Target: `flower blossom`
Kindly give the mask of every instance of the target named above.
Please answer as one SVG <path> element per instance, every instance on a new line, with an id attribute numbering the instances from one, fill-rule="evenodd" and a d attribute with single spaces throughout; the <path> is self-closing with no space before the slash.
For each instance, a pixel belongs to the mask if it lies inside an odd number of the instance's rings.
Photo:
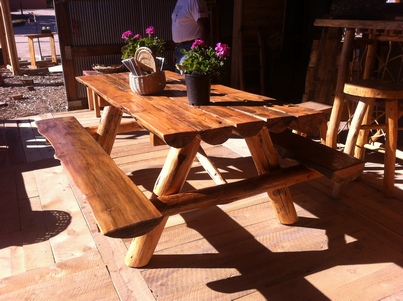
<path id="1" fill-rule="evenodd" d="M 123 39 L 127 39 L 132 37 L 133 35 L 132 31 L 128 30 L 128 31 L 123 32 L 121 38 Z"/>
<path id="2" fill-rule="evenodd" d="M 194 41 L 191 47 L 191 49 L 193 49 L 198 46 L 203 48 L 207 45 L 206 44 L 203 40 L 199 39 L 198 39 Z"/>
<path id="3" fill-rule="evenodd" d="M 151 26 L 146 29 L 146 33 L 149 35 L 151 35 L 155 34 L 155 31 L 154 26 Z"/>
<path id="4" fill-rule="evenodd" d="M 217 51 L 217 56 L 220 57 L 226 56 L 230 56 L 230 50 L 227 44 L 217 43 L 215 49 L 216 53 Z"/>
<path id="5" fill-rule="evenodd" d="M 132 38 L 137 39 L 142 39 L 142 36 L 139 34 L 137 34 Z"/>

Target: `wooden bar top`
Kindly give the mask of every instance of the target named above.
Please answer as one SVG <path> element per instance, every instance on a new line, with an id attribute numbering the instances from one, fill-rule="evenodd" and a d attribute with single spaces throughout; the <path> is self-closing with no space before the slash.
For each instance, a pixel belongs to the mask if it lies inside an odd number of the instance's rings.
<path id="1" fill-rule="evenodd" d="M 356 28 L 360 29 L 361 28 L 379 30 L 394 30 L 403 31 L 403 21 L 397 20 L 357 20 L 335 19 L 317 19 L 314 22 L 314 26 L 334 27 L 345 28 Z"/>
<path id="2" fill-rule="evenodd" d="M 183 147 L 192 141 L 197 136 L 203 141 L 214 145 L 223 143 L 234 133 L 244 137 L 254 136 L 265 126 L 272 132 L 281 132 L 292 124 L 302 126 L 306 123 L 319 125 L 326 119 L 321 112 L 288 104 L 284 104 L 272 98 L 242 91 L 221 85 L 212 85 L 211 94 L 211 105 L 196 107 L 188 104 L 185 84 L 183 76 L 172 72 L 166 71 L 167 86 L 159 95 L 145 96 L 137 94 L 131 90 L 129 84 L 128 73 L 105 74 L 93 76 L 82 76 L 76 77 L 77 81 L 85 85 L 113 106 L 119 108 L 130 115 L 143 127 L 160 138 L 167 144 L 174 147 Z"/>

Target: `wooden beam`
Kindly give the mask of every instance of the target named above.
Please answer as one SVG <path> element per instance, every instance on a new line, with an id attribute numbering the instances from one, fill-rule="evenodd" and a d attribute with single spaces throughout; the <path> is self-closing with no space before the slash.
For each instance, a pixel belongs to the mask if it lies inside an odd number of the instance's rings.
<path id="1" fill-rule="evenodd" d="M 319 173 L 308 169 L 300 164 L 296 166 L 280 169 L 266 174 L 227 184 L 210 187 L 190 192 L 186 192 L 170 195 L 162 196 L 151 200 L 153 204 L 160 212 L 164 216 L 169 216 L 207 207 L 212 206 L 229 203 L 259 194 L 265 193 L 269 190 L 273 190 L 286 187 L 323 176 Z"/>
<path id="2" fill-rule="evenodd" d="M 242 0 L 237 0 L 239 1 L 234 1 L 233 22 L 233 28 L 232 53 L 231 78 L 231 86 L 235 88 L 239 88 L 240 82 L 240 69 L 239 71 L 240 64 L 240 60 L 242 53 L 242 43 L 240 38 L 242 22 L 243 2 Z"/>
<path id="3" fill-rule="evenodd" d="M 8 64 L 10 64 L 10 58 L 8 53 L 6 35 L 4 26 L 0 26 L 0 46 L 2 49 L 3 61 L 5 66 Z M 0 14 L 0 24 L 3 24 L 3 17 L 1 13 Z"/>
<path id="4" fill-rule="evenodd" d="M 2 25 L 4 29 L 5 37 L 5 41 L 6 43 L 11 65 L 11 72 L 15 75 L 20 74 L 20 69 L 14 34 L 9 4 L 8 0 L 0 0 L 0 9 L 2 17 Z M 3 40 L 2 43 L 3 46 Z"/>

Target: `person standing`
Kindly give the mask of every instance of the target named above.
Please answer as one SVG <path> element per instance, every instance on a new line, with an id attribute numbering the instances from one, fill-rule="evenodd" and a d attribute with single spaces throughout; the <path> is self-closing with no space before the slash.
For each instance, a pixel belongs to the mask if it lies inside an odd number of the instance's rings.
<path id="1" fill-rule="evenodd" d="M 176 43 L 175 52 L 175 63 L 179 65 L 184 58 L 184 54 L 180 51 L 183 49 L 189 51 L 193 43 L 197 39 L 203 40 L 209 45 L 210 24 L 207 5 L 205 0 L 178 0 L 172 14 L 172 40 Z"/>

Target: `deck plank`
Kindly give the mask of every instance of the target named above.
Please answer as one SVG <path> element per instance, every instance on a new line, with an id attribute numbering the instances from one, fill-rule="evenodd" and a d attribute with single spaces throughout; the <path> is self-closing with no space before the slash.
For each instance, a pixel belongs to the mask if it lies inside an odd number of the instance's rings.
<path id="1" fill-rule="evenodd" d="M 369 162 L 360 180 L 349 183 L 346 192 L 338 202 L 331 198 L 332 184 L 327 178 L 321 178 L 290 187 L 300 220 L 294 226 L 279 225 L 264 193 L 241 201 L 170 217 L 150 265 L 140 269 L 132 269 L 125 266 L 123 260 L 130 240 L 110 239 L 99 233 L 87 206 L 80 210 L 67 178 L 58 161 L 53 159 L 53 150 L 37 137 L 33 123 L 7 122 L 9 129 L 1 140 L 10 138 L 16 153 L 12 155 L 0 173 L 0 201 L 6 213 L 0 212 L 0 234 L 0 300 L 20 300 L 28 298 L 67 300 L 216 300 L 400 300 L 403 289 L 403 203 L 401 198 L 385 199 L 373 182 L 381 183 L 382 165 L 377 162 Z M 120 167 L 139 184 L 141 190 L 150 195 L 169 148 L 165 146 L 152 147 L 147 133 L 139 132 L 118 135 L 111 155 Z M 228 181 L 236 181 L 255 172 L 250 166 L 250 155 L 241 140 L 231 139 L 223 146 L 202 145 L 206 152 Z M 183 189 L 206 187 L 214 184 L 196 160 Z M 93 126 L 99 122 L 93 111 L 83 110 L 74 114 L 84 125 Z M 396 189 L 400 194 L 403 190 L 402 169 L 397 168 Z M 72 112 L 50 114 L 46 116 L 68 115 Z M 19 138 L 9 137 L 14 132 Z M 9 212 L 15 218 L 7 218 Z"/>
<path id="2" fill-rule="evenodd" d="M 84 254 L 96 250 L 96 246 L 89 231 L 68 180 L 61 166 L 57 166 L 34 171 L 37 182 L 38 188 L 43 210 L 48 211 L 60 211 L 55 216 L 47 215 L 46 224 L 49 232 L 54 235 L 49 238 L 51 243 L 54 257 L 56 262 L 67 260 Z"/>

